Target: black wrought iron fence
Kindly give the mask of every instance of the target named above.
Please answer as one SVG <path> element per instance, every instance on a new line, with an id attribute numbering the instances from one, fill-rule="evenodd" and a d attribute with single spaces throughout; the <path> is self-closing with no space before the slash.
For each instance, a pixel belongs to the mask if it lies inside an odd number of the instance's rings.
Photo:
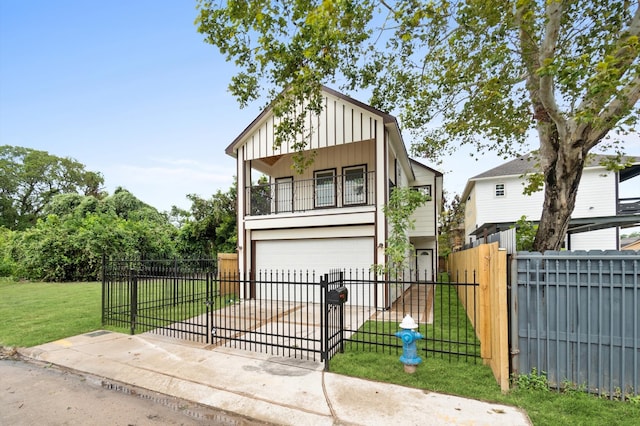
<path id="1" fill-rule="evenodd" d="M 395 335 L 404 317 L 409 314 L 419 326 L 417 330 L 425 337 L 417 342 L 418 350 L 426 356 L 477 362 L 480 358 L 480 343 L 472 324 L 477 323 L 476 313 L 474 309 L 470 309 L 478 296 L 478 286 L 472 273 L 466 280 L 452 279 L 445 275 L 438 281 L 421 279 L 428 276 L 425 272 L 407 270 L 391 274 L 385 277 L 377 277 L 369 270 L 353 270 L 345 272 L 343 284 L 349 291 L 349 300 L 345 308 L 344 350 L 375 351 L 400 354 L 402 350 L 402 341 Z"/>
<path id="2" fill-rule="evenodd" d="M 323 286 L 313 272 L 293 271 L 260 271 L 255 274 L 242 275 L 237 272 L 223 272 L 218 275 L 222 287 L 227 289 L 227 295 L 221 296 L 227 305 L 211 311 L 212 344 L 276 355 L 314 360 L 322 360 L 324 351 L 322 331 L 325 323 L 323 312 Z"/>
<path id="3" fill-rule="evenodd" d="M 476 324 L 475 311 L 466 307 L 475 306 L 477 284 L 446 279 L 437 282 L 420 278 L 428 275 L 408 270 L 382 277 L 367 270 L 334 271 L 322 275 L 301 271 L 260 271 L 244 276 L 237 272 L 218 273 L 212 260 L 180 261 L 105 261 L 103 285 L 103 323 L 128 328 L 132 334 L 147 331 L 185 339 L 278 355 L 324 361 L 326 369 L 332 356 L 339 351 L 377 351 L 400 354 L 403 342 L 395 336 L 405 315 L 411 315 L 424 339 L 418 341 L 418 348 L 425 356 L 476 361 L 480 358 L 480 344 L 472 324 Z"/>
<path id="4" fill-rule="evenodd" d="M 138 259 L 119 260 L 103 259 L 102 305 L 102 324 L 130 329 L 131 334 L 150 331 L 156 333 L 208 342 L 209 338 L 208 311 L 215 302 L 218 290 L 215 281 L 215 261 L 211 259 L 183 259 L 161 260 Z"/>

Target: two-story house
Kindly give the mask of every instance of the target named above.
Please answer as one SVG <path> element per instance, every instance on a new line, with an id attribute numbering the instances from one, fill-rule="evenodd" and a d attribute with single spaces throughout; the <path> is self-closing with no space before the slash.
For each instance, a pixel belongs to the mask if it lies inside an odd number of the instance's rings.
<path id="1" fill-rule="evenodd" d="M 385 243 L 389 231 L 383 208 L 394 186 L 409 186 L 428 192 L 432 199 L 415 212 L 415 228 L 408 235 L 418 252 L 411 266 L 426 272 L 428 280 L 435 274 L 437 262 L 437 226 L 442 194 L 442 173 L 409 158 L 395 117 L 326 87 L 323 91 L 324 107 L 320 114 L 308 117 L 305 133 L 309 135 L 306 150 L 313 153 L 314 162 L 299 175 L 292 169 L 294 152 L 289 145 L 274 148 L 276 119 L 271 108 L 266 108 L 226 149 L 227 154 L 237 159 L 238 217 L 238 259 L 240 272 L 244 274 L 259 271 L 308 271 L 323 274 L 334 268 L 367 270 L 374 264 L 385 265 Z"/>
<path id="2" fill-rule="evenodd" d="M 600 164 L 603 157 L 594 156 L 584 169 L 579 188 L 564 248 L 571 250 L 619 250 L 619 227 L 637 226 L 640 222 L 640 191 L 635 191 L 636 198 L 620 198 L 620 184 L 640 175 L 640 157 L 629 157 L 631 166 L 618 172 L 610 171 Z M 465 204 L 465 235 L 468 242 L 492 233 L 510 228 L 523 216 L 535 224 L 540 218 L 545 194 L 541 191 L 528 195 L 523 194 L 527 174 L 535 172 L 535 162 L 531 153 L 517 158 L 471 178 L 467 182 L 462 197 Z"/>

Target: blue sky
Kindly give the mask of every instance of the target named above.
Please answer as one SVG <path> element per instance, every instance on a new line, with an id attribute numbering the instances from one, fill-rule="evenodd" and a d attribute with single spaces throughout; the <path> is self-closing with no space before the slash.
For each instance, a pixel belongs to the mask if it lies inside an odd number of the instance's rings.
<path id="1" fill-rule="evenodd" d="M 255 118 L 266 99 L 241 110 L 226 88 L 235 70 L 213 46 L 206 44 L 194 25 L 196 0 L 110 0 L 106 1 L 70 0 L 0 0 L 0 145 L 12 145 L 44 150 L 61 157 L 71 157 L 86 165 L 89 170 L 101 172 L 105 179 L 105 189 L 111 193 L 118 186 L 125 187 L 139 198 L 161 210 L 169 210 L 173 204 L 187 209 L 191 203 L 184 197 L 191 192 L 207 198 L 219 189 L 225 191 L 230 187 L 235 171 L 233 159 L 224 153 L 224 148 Z M 463 151 L 437 165 L 423 159 L 424 163 L 445 173 L 445 189 L 453 193 L 461 193 L 468 178 L 502 163 L 502 159 L 488 152 L 480 161 L 470 160 L 468 151 Z M 640 141 L 632 141 L 628 154 L 640 155 Z M 367 102 L 366 96 L 351 95 L 362 101 Z"/>

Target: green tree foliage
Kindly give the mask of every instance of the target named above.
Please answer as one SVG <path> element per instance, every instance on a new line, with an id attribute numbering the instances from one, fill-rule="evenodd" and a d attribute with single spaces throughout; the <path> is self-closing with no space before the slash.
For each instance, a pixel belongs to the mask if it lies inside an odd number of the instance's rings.
<path id="1" fill-rule="evenodd" d="M 235 178 L 231 187 L 226 193 L 219 190 L 209 199 L 204 199 L 194 194 L 187 195 L 192 204 L 189 212 L 173 207 L 172 212 L 173 218 L 181 225 L 178 237 L 178 249 L 180 253 L 205 257 L 215 256 L 219 253 L 235 253 L 237 244 L 237 218 L 236 214 L 237 184 Z"/>
<path id="2" fill-rule="evenodd" d="M 637 101 L 640 96 L 640 9 L 637 1 L 619 0 L 469 0 L 465 1 L 375 0 L 230 0 L 225 2 L 199 0 L 198 30 L 239 68 L 229 87 L 242 106 L 266 94 L 280 120 L 275 143 L 289 142 L 300 154 L 299 164 L 304 167 L 305 136 L 302 132 L 305 114 L 294 113 L 302 106 L 313 114 L 322 108 L 320 84 L 340 83 L 343 90 L 368 89 L 372 94 L 370 104 L 384 111 L 397 111 L 403 127 L 413 133 L 413 153 L 430 158 L 448 154 L 461 144 L 473 144 L 478 152 L 492 150 L 506 156 L 515 154 L 533 129 L 539 136 L 538 161 L 542 179 L 532 181 L 544 184 L 545 202 L 535 243 L 536 250 L 559 249 L 566 233 L 585 162 L 595 147 L 616 149 L 620 155 L 624 152 L 616 133 L 637 132 L 638 112 Z"/>
<path id="3" fill-rule="evenodd" d="M 164 215 L 139 200 L 128 191 L 120 188 L 113 195 L 98 201 L 95 197 L 75 194 L 61 194 L 54 197 L 46 208 L 48 214 L 33 226 L 23 231 L 4 230 L 10 237 L 5 247 L 0 243 L 0 268 L 5 265 L 1 273 L 21 278 L 50 281 L 83 281 L 100 279 L 102 255 L 121 258 L 126 257 L 168 258 L 176 256 L 175 241 L 177 230 Z"/>
<path id="4" fill-rule="evenodd" d="M 522 216 L 517 222 L 515 227 L 516 229 L 516 249 L 519 251 L 534 251 L 534 241 L 538 226 L 527 220 L 527 216 Z"/>
<path id="5" fill-rule="evenodd" d="M 416 209 L 431 199 L 430 197 L 421 191 L 413 188 L 405 187 L 395 187 L 391 193 L 388 204 L 384 206 L 383 210 L 389 222 L 390 228 L 389 235 L 386 242 L 385 253 L 387 257 L 387 263 L 385 266 L 379 265 L 373 265 L 373 268 L 378 274 L 387 272 L 396 273 L 406 267 L 408 259 L 415 255 L 415 250 L 408 237 L 408 231 L 414 228 L 414 220 L 412 216 Z"/>
<path id="6" fill-rule="evenodd" d="M 100 187 L 103 183 L 103 177 L 98 173 L 85 170 L 84 165 L 70 158 L 62 158 L 51 155 L 47 152 L 27 148 L 4 145 L 0 147 L 0 225 L 15 230 L 22 230 L 34 225 L 37 219 L 43 216 L 43 211 L 57 194 L 73 194 L 90 195 L 96 197 L 101 196 Z"/>
<path id="7" fill-rule="evenodd" d="M 464 227 L 465 205 L 460 201 L 460 196 L 457 194 L 450 198 L 445 192 L 443 199 L 442 211 L 439 217 L 439 227 L 438 246 L 439 256 L 446 257 L 454 250 L 464 244 Z"/>
<path id="8" fill-rule="evenodd" d="M 16 267 L 15 262 L 12 256 L 12 249 L 14 245 L 14 240 L 16 232 L 8 229 L 4 227 L 0 227 L 0 276 L 12 276 Z"/>

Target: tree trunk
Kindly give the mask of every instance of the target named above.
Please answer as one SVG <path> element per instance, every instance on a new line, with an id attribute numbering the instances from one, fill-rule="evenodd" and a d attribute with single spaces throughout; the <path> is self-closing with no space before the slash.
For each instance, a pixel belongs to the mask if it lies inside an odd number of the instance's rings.
<path id="1" fill-rule="evenodd" d="M 547 144 L 546 147 L 553 146 L 548 150 L 541 149 L 541 161 L 543 166 L 545 199 L 537 233 L 534 242 L 534 249 L 541 252 L 548 250 L 561 250 L 575 205 L 578 188 L 587 156 L 583 149 L 583 144 L 578 141 L 557 141 L 557 143 Z"/>

